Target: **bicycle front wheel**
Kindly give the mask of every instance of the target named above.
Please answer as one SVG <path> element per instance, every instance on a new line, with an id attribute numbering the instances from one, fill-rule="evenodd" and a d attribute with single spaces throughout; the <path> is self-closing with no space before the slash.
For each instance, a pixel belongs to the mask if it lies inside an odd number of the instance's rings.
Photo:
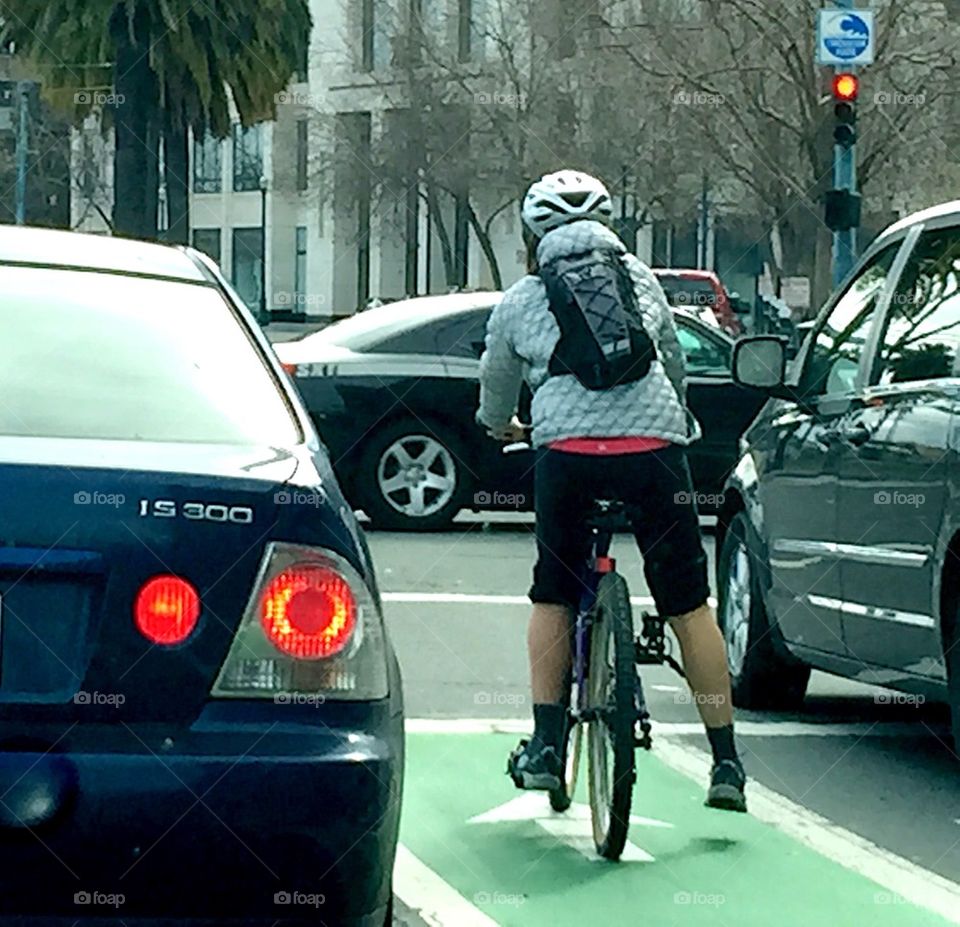
<path id="1" fill-rule="evenodd" d="M 595 846 L 602 857 L 618 860 L 626 843 L 635 773 L 635 744 L 634 739 L 636 670 L 632 616 L 626 581 L 616 573 L 608 573 L 600 580 L 591 630 L 589 674 L 587 682 L 588 705 L 596 718 L 588 723 L 588 787 Z"/>

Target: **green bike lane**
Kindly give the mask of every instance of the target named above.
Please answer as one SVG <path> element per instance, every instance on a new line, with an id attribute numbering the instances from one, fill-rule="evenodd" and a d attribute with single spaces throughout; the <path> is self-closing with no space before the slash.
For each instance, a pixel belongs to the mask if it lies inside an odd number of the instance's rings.
<path id="1" fill-rule="evenodd" d="M 593 854 L 586 808 L 586 771 L 583 765 L 573 808 L 565 816 L 551 813 L 545 795 L 518 792 L 503 773 L 505 758 L 517 739 L 515 734 L 409 733 L 407 739 L 407 762 L 401 842 L 417 859 L 499 927 L 589 924 L 599 919 L 616 924 L 642 923 L 651 927 L 804 927 L 827 924 L 833 927 L 942 927 L 955 922 L 909 901 L 890 884 L 875 881 L 834 861 L 777 827 L 751 816 L 716 811 L 703 807 L 703 786 L 665 763 L 657 755 L 638 751 L 638 776 L 626 860 L 609 864 Z M 895 865 L 877 870 L 894 874 Z"/>

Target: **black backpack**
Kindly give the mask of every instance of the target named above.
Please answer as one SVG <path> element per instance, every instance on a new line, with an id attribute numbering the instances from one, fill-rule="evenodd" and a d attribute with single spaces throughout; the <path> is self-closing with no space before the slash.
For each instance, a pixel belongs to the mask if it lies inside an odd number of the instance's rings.
<path id="1" fill-rule="evenodd" d="M 598 391 L 639 380 L 646 376 L 657 356 L 655 345 L 645 329 L 632 279 L 619 255 L 610 251 L 596 250 L 587 253 L 555 259 L 540 269 L 552 312 L 560 327 L 560 337 L 547 369 L 550 375 L 573 375 L 588 389 Z"/>

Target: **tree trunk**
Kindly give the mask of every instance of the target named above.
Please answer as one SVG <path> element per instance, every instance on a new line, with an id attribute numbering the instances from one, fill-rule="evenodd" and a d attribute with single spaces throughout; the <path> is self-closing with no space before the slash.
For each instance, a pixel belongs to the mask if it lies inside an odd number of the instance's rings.
<path id="1" fill-rule="evenodd" d="M 431 182 L 426 183 L 426 194 L 429 212 L 432 218 L 432 225 L 435 229 L 440 240 L 442 257 L 444 266 L 446 285 L 449 287 L 457 285 L 454 265 L 452 244 L 448 233 L 437 197 L 435 188 Z M 428 292 L 429 286 L 430 267 L 428 268 Z"/>
<path id="2" fill-rule="evenodd" d="M 478 218 L 472 204 L 468 204 L 468 216 L 471 226 L 476 234 L 490 271 L 494 290 L 503 290 L 502 277 L 497 257 L 492 245 L 487 229 L 483 227 Z"/>
<path id="3" fill-rule="evenodd" d="M 157 136 L 155 118 L 158 108 L 158 90 L 155 76 L 150 68 L 145 38 L 146 30 L 139 18 L 134 19 L 132 36 L 123 5 L 118 4 L 111 19 L 111 34 L 115 47 L 114 87 L 118 100 L 114 113 L 115 141 L 114 166 L 114 229 L 116 234 L 137 238 L 152 239 L 156 237 L 157 185 Z"/>
<path id="4" fill-rule="evenodd" d="M 821 223 L 817 223 L 814 270 L 811 291 L 811 306 L 807 313 L 807 318 L 814 318 L 830 295 L 832 290 L 831 258 L 832 252 L 832 233 Z"/>
<path id="5" fill-rule="evenodd" d="M 167 197 L 168 226 L 165 239 L 173 244 L 190 244 L 188 132 L 182 124 L 168 124 L 164 136 L 165 170 L 164 168 Z"/>

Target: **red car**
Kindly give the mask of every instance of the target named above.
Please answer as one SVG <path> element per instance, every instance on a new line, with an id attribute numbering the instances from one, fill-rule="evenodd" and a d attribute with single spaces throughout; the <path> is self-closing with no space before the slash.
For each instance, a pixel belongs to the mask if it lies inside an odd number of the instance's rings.
<path id="1" fill-rule="evenodd" d="M 717 274 L 707 270 L 654 268 L 653 270 L 664 290 L 672 307 L 692 311 L 709 322 L 711 314 L 720 327 L 732 337 L 737 337 L 743 333 L 741 321 L 733 310 L 727 293 Z"/>

